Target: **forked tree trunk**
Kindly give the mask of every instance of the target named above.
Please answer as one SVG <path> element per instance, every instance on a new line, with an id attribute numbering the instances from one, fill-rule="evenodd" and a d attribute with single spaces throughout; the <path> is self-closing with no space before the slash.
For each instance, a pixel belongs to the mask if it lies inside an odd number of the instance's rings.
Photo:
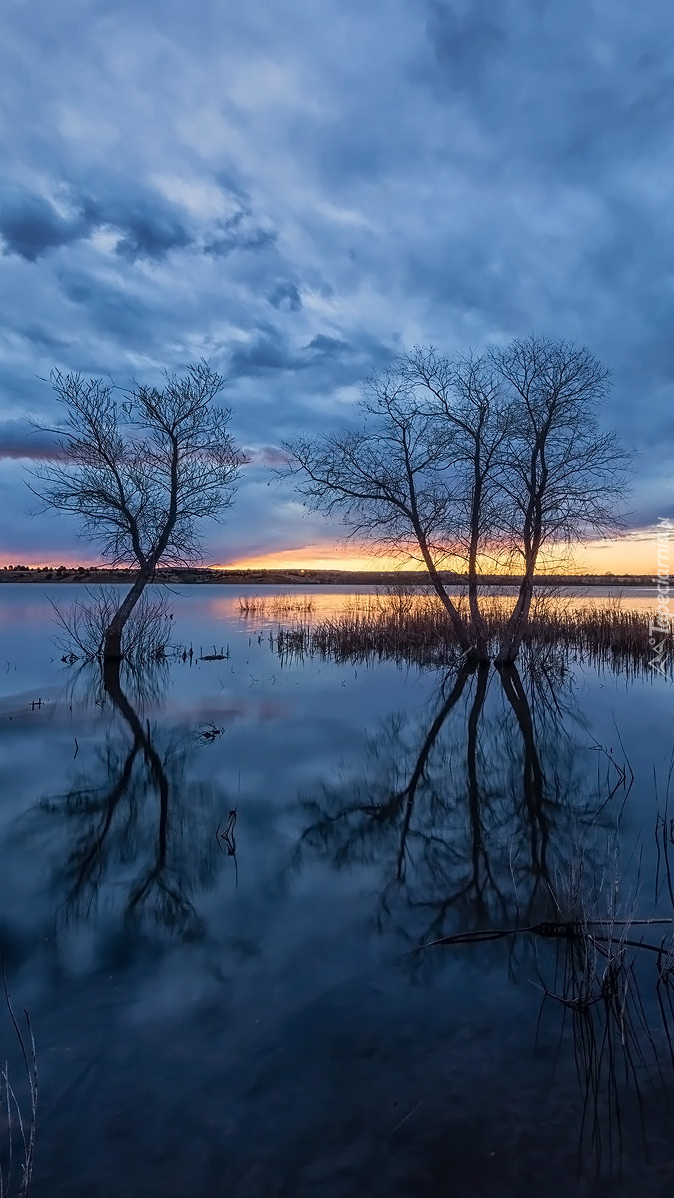
<path id="1" fill-rule="evenodd" d="M 120 605 L 105 633 L 103 643 L 103 656 L 104 662 L 122 660 L 122 638 L 125 626 L 152 575 L 151 569 L 140 570 L 136 580 Z"/>
<path id="2" fill-rule="evenodd" d="M 442 603 L 449 617 L 453 632 L 458 644 L 467 660 L 479 660 L 479 655 L 468 627 L 448 594 L 435 564 L 419 514 L 417 503 L 414 478 L 409 459 L 407 448 L 405 446 L 407 476 L 409 489 L 411 521 L 420 550 L 434 590 Z"/>
<path id="3" fill-rule="evenodd" d="M 476 664 L 489 660 L 485 641 L 478 628 L 469 628 L 453 603 L 444 585 L 430 553 L 424 542 L 419 537 L 419 542 L 432 585 L 449 616 L 453 632 L 460 647 L 465 655 L 466 663 Z"/>
<path id="4" fill-rule="evenodd" d="M 533 595 L 535 570 L 541 545 L 541 526 L 539 515 L 532 536 L 525 532 L 524 574 L 522 578 L 516 603 L 506 626 L 495 662 L 497 666 L 514 665 L 529 622 L 530 611 Z"/>
<path id="5" fill-rule="evenodd" d="M 523 577 L 515 606 L 506 626 L 495 662 L 497 666 L 511 665 L 515 662 L 528 624 L 533 592 L 533 566 L 527 568 Z"/>
<path id="6" fill-rule="evenodd" d="M 431 582 L 444 607 L 448 614 L 454 635 L 461 649 L 469 658 L 473 657 L 475 647 L 468 631 L 459 613 L 449 597 L 436 572 L 435 576 L 431 573 Z"/>
<path id="7" fill-rule="evenodd" d="M 418 540 L 424 561 L 433 587 L 448 614 L 454 635 L 462 651 L 470 658 L 476 657 L 474 644 L 469 630 L 446 590 L 429 550 L 421 533 L 417 531 Z"/>

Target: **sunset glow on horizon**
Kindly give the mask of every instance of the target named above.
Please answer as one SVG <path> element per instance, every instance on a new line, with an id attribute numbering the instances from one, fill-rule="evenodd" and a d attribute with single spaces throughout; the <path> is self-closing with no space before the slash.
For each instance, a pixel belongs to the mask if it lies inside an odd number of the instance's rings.
<path id="1" fill-rule="evenodd" d="M 241 557 L 219 563 L 212 568 L 229 569 L 376 570 L 385 571 L 423 570 L 422 564 L 415 560 L 403 560 L 399 557 L 384 556 L 365 550 L 339 549 L 331 541 L 252 557 Z M 542 559 L 539 573 L 603 573 L 646 575 L 657 572 L 655 537 L 654 530 L 640 530 L 615 540 L 594 542 L 576 546 L 571 561 L 562 558 L 559 553 Z M 494 569 L 485 561 L 482 567 L 484 573 L 489 573 Z"/>
<path id="2" fill-rule="evenodd" d="M 423 565 L 418 560 L 377 554 L 366 549 L 346 546 L 340 548 L 332 540 L 255 556 L 240 556 L 216 562 L 204 562 L 204 568 L 227 570 L 264 570 L 423 571 Z M 611 541 L 593 542 L 576 546 L 570 561 L 558 554 L 543 559 L 538 573 L 651 575 L 657 572 L 655 532 L 648 529 L 637 531 Z M 68 570 L 106 568 L 105 563 L 98 559 L 69 556 L 49 558 L 43 553 L 28 553 L 22 557 L 0 558 L 0 568 L 18 564 L 36 568 L 57 570 L 61 565 Z M 499 572 L 485 560 L 482 565 L 482 573 Z"/>

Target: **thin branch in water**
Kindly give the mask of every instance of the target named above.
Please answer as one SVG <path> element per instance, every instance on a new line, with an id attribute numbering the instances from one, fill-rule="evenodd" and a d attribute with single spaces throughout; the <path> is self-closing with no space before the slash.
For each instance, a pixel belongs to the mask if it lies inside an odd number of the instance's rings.
<path id="1" fill-rule="evenodd" d="M 33 1030 L 28 1012 L 24 1009 L 25 1033 L 21 1028 L 13 1008 L 8 987 L 4 962 L 2 969 L 5 1002 L 20 1051 L 29 1087 L 29 1116 L 27 1122 L 14 1087 L 9 1078 L 9 1067 L 6 1061 L 0 1072 L 0 1108 L 4 1109 L 7 1123 L 7 1166 L 5 1171 L 0 1157 L 0 1198 L 9 1198 L 12 1191 L 12 1174 L 14 1155 L 15 1124 L 18 1129 L 22 1152 L 21 1169 L 21 1179 L 17 1193 L 23 1198 L 28 1198 L 32 1179 L 35 1151 L 38 1093 L 38 1075 L 37 1056 Z"/>

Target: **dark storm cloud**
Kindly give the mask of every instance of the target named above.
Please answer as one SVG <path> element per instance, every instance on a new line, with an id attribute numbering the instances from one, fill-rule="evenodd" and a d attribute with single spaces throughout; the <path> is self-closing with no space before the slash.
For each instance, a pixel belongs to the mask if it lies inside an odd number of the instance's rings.
<path id="1" fill-rule="evenodd" d="M 674 96 L 674 10 L 662 0 L 637 8 L 627 0 L 502 0 L 371 0 L 327 0 L 327 6 L 299 0 L 288 23 L 277 0 L 255 0 L 228 17 L 214 0 L 200 0 L 190 13 L 176 0 L 163 4 L 161 29 L 149 0 L 79 0 L 59 13 L 45 0 L 5 6 L 0 51 L 4 95 L 12 118 L 5 122 L 0 206 L 2 335 L 0 343 L 0 416 L 7 489 L 19 486 L 21 438 L 13 424 L 23 411 L 48 414 L 53 400 L 43 381 L 52 366 L 110 374 L 123 385 L 131 376 L 155 379 L 203 354 L 229 375 L 227 397 L 240 438 L 259 456 L 237 494 L 237 521 L 211 542 L 221 561 L 232 538 L 265 550 L 326 534 L 325 525 L 302 521 L 290 495 L 267 488 L 262 464 L 286 434 L 351 421 L 361 379 L 407 345 L 430 341 L 450 351 L 535 331 L 585 342 L 613 371 L 608 421 L 641 450 L 632 518 L 635 527 L 670 499 L 674 462 L 674 353 L 671 333 L 674 296 L 674 220 L 670 183 Z"/>
<path id="2" fill-rule="evenodd" d="M 252 377 L 280 371 L 287 371 L 295 369 L 298 363 L 298 357 L 290 349 L 288 344 L 274 328 L 268 328 L 255 335 L 249 344 L 234 351 L 229 360 L 229 375 L 233 378 L 244 376 Z"/>
<path id="3" fill-rule="evenodd" d="M 131 263 L 141 260 L 162 261 L 171 251 L 184 249 L 198 242 L 204 253 L 224 257 L 236 250 L 253 251 L 275 244 L 275 230 L 258 225 L 245 197 L 230 189 L 243 206 L 226 219 L 214 219 L 202 232 L 192 226 L 186 213 L 153 190 L 139 187 L 131 181 L 115 177 L 114 182 L 104 177 L 98 181 L 98 190 L 81 193 L 76 187 L 60 188 L 73 215 L 63 215 L 52 201 L 44 196 L 27 193 L 15 194 L 0 202 L 0 234 L 5 254 L 18 256 L 29 262 L 35 262 L 50 251 L 90 238 L 96 230 L 109 230 L 115 237 L 114 252 Z"/>
<path id="4" fill-rule="evenodd" d="M 0 233 L 5 254 L 16 254 L 28 262 L 35 262 L 48 251 L 71 243 L 89 234 L 92 225 L 83 214 L 70 219 L 62 217 L 47 199 L 33 195 L 17 195 L 0 206 Z"/>
<path id="5" fill-rule="evenodd" d="M 310 351 L 314 351 L 318 355 L 323 355 L 332 358 L 340 357 L 345 353 L 349 352 L 350 348 L 349 344 L 344 340 L 322 334 L 318 334 L 311 339 L 306 348 Z"/>
<path id="6" fill-rule="evenodd" d="M 264 326 L 248 344 L 234 351 L 229 359 L 228 373 L 231 378 L 265 376 L 270 372 L 310 374 L 314 387 L 318 378 L 321 390 L 325 390 L 325 381 L 321 376 L 327 368 L 333 386 L 346 385 L 364 377 L 374 362 L 378 365 L 392 357 L 388 348 L 368 338 L 358 337 L 353 345 L 344 339 L 324 334 L 317 334 L 307 343 L 293 350 L 289 340 L 273 327 Z"/>
<path id="7" fill-rule="evenodd" d="M 29 262 L 35 262 L 48 252 L 87 238 L 97 229 L 110 228 L 117 236 L 115 251 L 132 262 L 140 258 L 160 260 L 171 250 L 191 245 L 193 238 L 177 215 L 162 209 L 159 197 L 150 197 L 141 205 L 103 202 L 75 196 L 72 201 L 77 214 L 71 217 L 62 216 L 51 201 L 39 195 L 24 194 L 13 198 L 0 206 L 0 230 L 5 254 L 15 254 Z"/>
<path id="8" fill-rule="evenodd" d="M 170 218 L 158 219 L 150 210 L 143 212 L 129 213 L 119 227 L 122 234 L 115 247 L 116 253 L 133 263 L 138 259 L 162 260 L 171 250 L 183 248 L 191 244 L 193 238 L 181 222 Z"/>
<path id="9" fill-rule="evenodd" d="M 271 371 L 283 372 L 292 371 L 306 371 L 327 359 L 335 359 L 350 351 L 350 346 L 343 340 L 322 334 L 317 334 L 304 346 L 295 351 L 290 346 L 289 342 L 274 328 L 267 326 L 254 337 L 250 344 L 234 351 L 229 361 L 229 372 L 232 377 L 264 375 Z"/>
<path id="10" fill-rule="evenodd" d="M 299 311 L 302 306 L 301 296 L 298 288 L 295 283 L 289 282 L 278 282 L 268 294 L 269 303 L 278 310 L 294 312 Z"/>

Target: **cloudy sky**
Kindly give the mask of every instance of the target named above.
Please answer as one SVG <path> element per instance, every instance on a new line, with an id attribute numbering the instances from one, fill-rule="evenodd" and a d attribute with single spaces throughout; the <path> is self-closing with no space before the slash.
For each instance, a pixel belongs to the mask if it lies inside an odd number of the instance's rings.
<path id="1" fill-rule="evenodd" d="M 26 457 L 37 449 L 24 424 L 26 413 L 48 419 L 54 405 L 46 379 L 52 367 L 150 381 L 203 355 L 228 375 L 235 434 L 257 456 L 240 487 L 235 511 L 209 536 L 208 553 L 215 562 L 250 560 L 280 553 L 298 562 L 330 555 L 337 535 L 320 517 L 306 518 L 292 496 L 270 481 L 262 463 L 284 435 L 343 423 L 363 377 L 402 348 L 429 341 L 449 351 L 533 332 L 585 342 L 614 373 L 609 422 L 641 453 L 631 521 L 637 531 L 674 512 L 674 202 L 674 8 L 664 0 L 500 0 L 190 0 L 4 0 L 0 22 L 0 94 L 4 169 L 0 181 L 0 561 L 92 560 L 64 519 L 33 514 L 24 481 Z M 597 558 L 608 570 L 622 567 L 609 549 Z"/>

